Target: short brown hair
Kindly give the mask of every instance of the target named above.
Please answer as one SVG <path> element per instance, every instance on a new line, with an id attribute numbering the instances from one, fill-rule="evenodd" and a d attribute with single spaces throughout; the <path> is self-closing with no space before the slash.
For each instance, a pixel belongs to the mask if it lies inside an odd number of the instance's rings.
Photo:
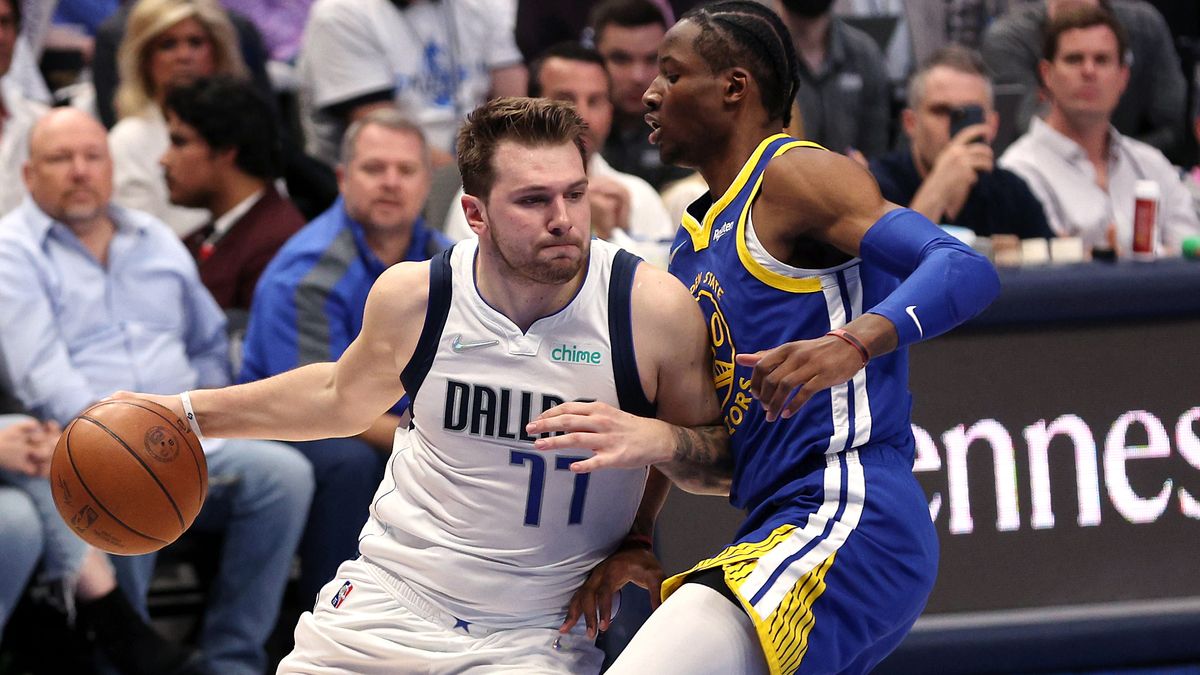
<path id="1" fill-rule="evenodd" d="M 1083 29 L 1099 26 L 1108 26 L 1117 39 L 1118 63 L 1127 64 L 1126 52 L 1128 47 L 1128 37 L 1124 28 L 1110 11 L 1101 6 L 1078 4 L 1056 13 L 1054 18 L 1048 21 L 1044 31 L 1042 52 L 1044 60 L 1052 62 L 1057 57 L 1060 35 L 1069 30 Z"/>
<path id="2" fill-rule="evenodd" d="M 915 110 L 924 100 L 926 79 L 933 69 L 943 67 L 962 74 L 977 76 L 985 81 L 988 102 L 991 106 L 993 97 L 992 83 L 981 55 L 975 50 L 956 44 L 950 44 L 935 51 L 918 69 L 910 78 L 907 91 L 907 105 Z"/>
<path id="3" fill-rule="evenodd" d="M 569 103 L 541 98 L 507 97 L 491 100 L 472 111 L 458 133 L 457 145 L 459 173 L 462 177 L 464 193 L 486 200 L 494 183 L 496 171 L 492 161 L 497 147 L 503 140 L 510 140 L 528 147 L 574 143 L 586 168 L 585 140 L 586 124 Z"/>
<path id="4" fill-rule="evenodd" d="M 373 109 L 349 125 L 343 136 L 339 152 L 339 163 L 346 166 L 353 160 L 357 146 L 357 141 L 363 130 L 369 126 L 380 126 L 392 131 L 408 133 L 419 139 L 422 150 L 422 161 L 428 169 L 433 167 L 427 140 L 421 127 L 409 119 L 398 109 L 393 106 L 386 106 Z"/>

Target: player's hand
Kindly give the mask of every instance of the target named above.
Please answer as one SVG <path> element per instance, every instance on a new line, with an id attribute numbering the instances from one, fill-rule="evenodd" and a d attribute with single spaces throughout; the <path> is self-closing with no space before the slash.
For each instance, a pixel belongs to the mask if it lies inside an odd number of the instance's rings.
<path id="1" fill-rule="evenodd" d="M 849 380 L 862 368 L 862 357 L 854 347 L 834 336 L 824 336 L 817 339 L 792 342 L 767 350 L 737 355 L 736 362 L 740 365 L 753 367 L 751 379 L 751 394 L 765 409 L 767 422 L 790 418 L 816 393 Z"/>
<path id="2" fill-rule="evenodd" d="M 179 395 L 159 395 L 139 393 L 124 391 L 117 391 L 104 400 L 112 399 L 121 400 L 139 399 L 156 403 L 170 410 L 186 425 L 186 415 Z"/>
<path id="3" fill-rule="evenodd" d="M 595 638 L 598 630 L 602 632 L 608 630 L 612 616 L 612 597 L 628 583 L 632 582 L 649 592 L 652 610 L 661 605 L 661 586 L 664 579 L 664 574 L 660 563 L 651 550 L 642 546 L 631 546 L 619 549 L 594 568 L 585 582 L 576 592 L 569 604 L 567 618 L 559 629 L 561 633 L 567 633 L 575 626 L 580 618 L 584 619 L 589 638 Z"/>
<path id="4" fill-rule="evenodd" d="M 595 452 L 593 457 L 573 463 L 570 468 L 573 472 L 582 473 L 604 468 L 637 468 L 672 459 L 674 455 L 674 436 L 668 423 L 630 414 L 603 403 L 567 402 L 549 409 L 527 425 L 526 430 L 529 435 L 558 432 L 563 434 L 536 439 L 534 449 L 541 451 L 572 449 L 585 449 Z"/>

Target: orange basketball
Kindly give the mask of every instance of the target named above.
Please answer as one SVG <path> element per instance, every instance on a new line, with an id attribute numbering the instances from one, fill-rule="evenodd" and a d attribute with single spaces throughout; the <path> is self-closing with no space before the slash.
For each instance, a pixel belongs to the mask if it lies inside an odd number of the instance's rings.
<path id="1" fill-rule="evenodd" d="M 54 499 L 61 516 L 77 535 L 95 547 L 111 553 L 133 555 L 156 551 L 177 539 L 193 523 L 205 499 L 208 481 L 207 466 L 199 441 L 186 424 L 167 408 L 143 399 L 107 400 L 88 408 L 69 424 L 61 436 L 52 459 L 50 477 Z"/>

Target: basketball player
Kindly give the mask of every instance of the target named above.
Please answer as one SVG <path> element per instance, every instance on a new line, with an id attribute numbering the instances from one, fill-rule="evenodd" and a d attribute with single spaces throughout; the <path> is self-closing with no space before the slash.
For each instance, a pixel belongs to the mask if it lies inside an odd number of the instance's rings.
<path id="1" fill-rule="evenodd" d="M 715 377 L 734 465 L 730 502 L 749 514 L 730 546 L 663 585 L 665 600 L 625 650 L 609 673 L 858 673 L 868 671 L 900 642 L 920 613 L 935 579 L 938 548 L 924 496 L 911 472 L 914 454 L 905 346 L 943 333 L 982 310 L 998 294 L 998 279 L 988 262 L 914 212 L 885 202 L 870 175 L 846 157 L 783 135 L 797 83 L 792 42 L 778 16 L 754 2 L 723 2 L 690 11 L 668 32 L 659 52 L 659 75 L 644 96 L 651 136 L 665 161 L 698 169 L 712 190 L 690 206 L 677 235 L 670 270 L 690 288 L 710 325 Z M 529 433 L 572 432 L 536 441 L 538 450 L 591 447 L 597 455 L 572 467 L 578 471 L 651 464 L 691 450 L 691 437 L 672 444 L 661 423 L 633 418 L 599 404 L 568 403 L 531 425 Z"/>
<path id="2" fill-rule="evenodd" d="M 256 383 L 174 397 L 144 396 L 187 415 L 208 435 L 300 440 L 358 434 L 406 392 L 413 400 L 411 428 L 398 430 L 392 455 L 360 540 L 361 558 L 344 563 L 296 628 L 296 649 L 279 666 L 282 673 L 457 673 L 493 664 L 522 673 L 597 673 L 603 657 L 583 630 L 559 634 L 569 600 L 591 569 L 620 546 L 648 542 L 648 529 L 664 496 L 665 480 L 645 491 L 647 467 L 580 476 L 567 468 L 589 454 L 565 449 L 559 453 L 536 452 L 524 426 L 539 413 L 563 401 L 594 400 L 684 426 L 714 424 L 718 417 L 701 314 L 680 282 L 603 241 L 590 241 L 583 122 L 568 104 L 543 99 L 503 98 L 485 104 L 471 114 L 458 139 L 466 218 L 477 236 L 426 262 L 393 265 L 376 283 L 367 302 L 362 332 L 336 363 L 312 364 Z M 687 469 L 681 462 L 662 465 L 667 472 Z"/>

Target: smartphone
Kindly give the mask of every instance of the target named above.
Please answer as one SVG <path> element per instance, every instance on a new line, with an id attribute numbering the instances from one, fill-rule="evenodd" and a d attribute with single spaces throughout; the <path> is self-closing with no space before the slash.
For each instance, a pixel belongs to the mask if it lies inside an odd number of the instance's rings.
<path id="1" fill-rule="evenodd" d="M 981 106 L 975 105 L 967 105 L 960 107 L 951 109 L 949 114 L 950 122 L 950 137 L 953 138 L 963 129 L 969 126 L 980 124 L 984 122 L 984 112 Z M 984 138 L 981 136 L 976 142 L 983 142 Z"/>

